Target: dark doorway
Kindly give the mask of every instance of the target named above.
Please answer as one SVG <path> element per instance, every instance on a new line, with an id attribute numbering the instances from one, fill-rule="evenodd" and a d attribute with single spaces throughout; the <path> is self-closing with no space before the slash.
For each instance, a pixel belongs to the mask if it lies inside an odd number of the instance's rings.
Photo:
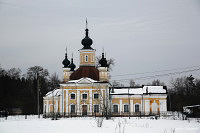
<path id="1" fill-rule="evenodd" d="M 87 115 L 87 105 L 82 105 L 82 115 L 85 116 Z"/>

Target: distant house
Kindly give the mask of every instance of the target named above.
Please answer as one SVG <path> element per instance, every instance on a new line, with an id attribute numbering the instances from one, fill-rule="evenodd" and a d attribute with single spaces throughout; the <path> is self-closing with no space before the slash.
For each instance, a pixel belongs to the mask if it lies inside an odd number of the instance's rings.
<path id="1" fill-rule="evenodd" d="M 63 82 L 61 83 L 59 88 L 47 93 L 43 98 L 43 115 L 49 116 L 56 113 L 63 116 L 100 116 L 105 115 L 122 116 L 144 114 L 142 115 L 157 114 L 167 111 L 167 92 L 165 86 L 143 86 L 139 88 L 123 88 L 119 89 L 113 88 L 109 81 L 109 73 L 107 61 L 103 52 L 99 64 L 100 64 L 97 68 L 95 62 L 96 64 L 95 54 L 96 50 L 91 47 L 93 42 L 91 38 L 89 38 L 89 30 L 86 28 L 85 38 L 82 41 L 83 48 L 79 50 L 80 54 L 80 64 L 79 68 L 75 70 L 76 66 L 73 62 L 73 58 L 69 61 L 67 56 L 67 52 L 64 60 L 63 61 Z"/>
<path id="2" fill-rule="evenodd" d="M 110 93 L 112 109 L 112 115 L 114 116 L 118 116 L 122 115 L 126 116 L 128 115 L 132 116 L 137 115 L 152 115 L 156 114 L 165 113 L 167 110 L 167 94 L 166 87 L 164 86 L 143 86 L 140 88 L 128 88 L 114 89 L 114 92 Z"/>

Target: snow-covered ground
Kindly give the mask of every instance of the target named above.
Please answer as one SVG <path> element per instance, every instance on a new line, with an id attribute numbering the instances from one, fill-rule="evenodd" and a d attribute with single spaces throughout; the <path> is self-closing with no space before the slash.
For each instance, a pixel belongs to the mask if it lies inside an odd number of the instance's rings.
<path id="1" fill-rule="evenodd" d="M 124 118 L 113 118 L 110 120 L 103 120 L 102 127 L 98 127 L 97 124 L 101 122 L 101 118 L 62 118 L 58 120 L 51 120 L 50 118 L 46 119 L 43 118 L 37 119 L 37 116 L 28 116 L 28 120 L 27 118 L 26 120 L 24 116 L 18 116 L 14 117 L 8 117 L 7 121 L 5 118 L 0 118 L 0 133 L 65 133 L 69 132 L 78 133 L 82 132 L 93 133 L 132 133 L 136 132 L 141 133 L 200 133 L 200 123 L 195 120 L 189 120 L 191 121 L 185 120 L 178 120 L 162 119 L 154 120 L 156 119 L 142 118 L 143 119 L 135 118 L 130 118 L 132 119 Z"/>

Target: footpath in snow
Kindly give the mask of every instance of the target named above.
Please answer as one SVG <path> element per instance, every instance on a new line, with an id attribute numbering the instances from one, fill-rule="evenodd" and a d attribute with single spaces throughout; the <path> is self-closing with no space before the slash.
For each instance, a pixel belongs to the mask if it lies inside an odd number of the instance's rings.
<path id="1" fill-rule="evenodd" d="M 154 120 L 156 119 L 142 118 L 142 119 L 134 117 L 135 118 L 113 118 L 109 120 L 107 120 L 100 118 L 86 118 L 88 117 L 80 118 L 62 118 L 58 120 L 51 120 L 50 118 L 46 119 L 42 118 L 38 119 L 37 116 L 32 117 L 30 116 L 26 119 L 22 116 L 17 116 L 13 117 L 10 116 L 6 121 L 5 118 L 0 118 L 0 133 L 65 133 L 69 132 L 78 133 L 82 132 L 83 133 L 137 133 L 135 132 L 142 133 L 200 133 L 200 122 L 197 120 L 180 120 L 162 119 Z"/>

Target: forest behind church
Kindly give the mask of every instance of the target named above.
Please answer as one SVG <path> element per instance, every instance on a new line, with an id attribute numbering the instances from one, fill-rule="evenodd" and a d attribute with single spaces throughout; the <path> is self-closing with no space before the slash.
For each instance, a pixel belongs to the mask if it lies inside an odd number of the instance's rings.
<path id="1" fill-rule="evenodd" d="M 34 66 L 28 68 L 26 73 L 22 74 L 21 70 L 18 68 L 12 68 L 8 70 L 6 70 L 0 67 L 0 110 L 6 110 L 11 114 L 17 110 L 21 110 L 23 114 L 37 114 L 37 89 L 38 87 L 40 91 L 39 95 L 40 103 L 40 112 L 42 112 L 43 98 L 44 95 L 51 90 L 52 90 L 59 86 L 59 82 L 58 75 L 55 73 L 51 75 L 49 74 L 48 70 L 40 66 Z"/>
<path id="2" fill-rule="evenodd" d="M 35 66 L 27 68 L 27 73 L 23 74 L 19 68 L 13 68 L 6 70 L 0 66 L 0 110 L 7 110 L 11 115 L 14 109 L 21 109 L 23 114 L 37 114 L 37 88 L 41 89 L 40 90 L 40 112 L 42 113 L 43 96 L 49 91 L 59 87 L 60 81 L 57 74 L 49 74 L 48 70 L 40 66 Z M 167 86 L 168 92 L 168 111 L 182 111 L 183 106 L 191 105 L 200 104 L 200 79 L 194 78 L 191 74 L 190 76 L 176 78 L 172 80 L 169 86 Z M 159 81 L 161 80 L 157 79 L 152 81 L 153 82 L 147 85 L 163 85 L 166 83 Z M 133 80 L 130 85 L 134 87 Z"/>

